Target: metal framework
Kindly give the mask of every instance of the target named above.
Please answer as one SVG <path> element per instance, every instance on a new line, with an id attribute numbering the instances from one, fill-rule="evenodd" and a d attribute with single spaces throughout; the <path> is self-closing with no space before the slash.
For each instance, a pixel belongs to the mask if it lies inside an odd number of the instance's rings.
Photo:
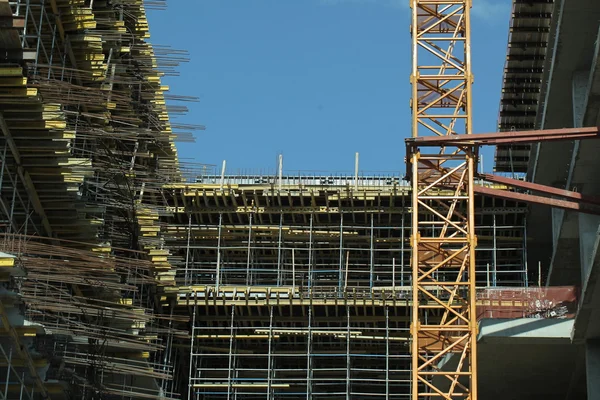
<path id="1" fill-rule="evenodd" d="M 511 178 L 490 174 L 478 173 L 477 177 L 481 180 L 494 184 L 500 184 L 503 189 L 497 189 L 484 184 L 480 180 L 474 187 L 474 193 L 483 195 L 512 200 L 517 200 L 533 204 L 548 205 L 557 208 L 592 214 L 600 215 L 600 199 L 595 196 L 591 196 L 567 190 Z M 528 144 L 538 142 L 595 139 L 600 138 L 600 127 L 586 127 L 584 128 L 568 128 L 544 130 L 520 131 L 497 133 L 439 136 L 425 136 L 406 139 L 407 158 L 410 159 L 419 148 L 426 147 L 454 147 L 474 146 L 497 145 L 512 143 Z M 537 192 L 546 195 L 542 196 L 525 193 L 521 191 Z M 506 187 L 518 189 L 521 193 L 505 189 Z M 558 196 L 566 199 L 559 199 L 545 196 Z"/>
<path id="2" fill-rule="evenodd" d="M 475 309 L 475 250 L 476 244 L 474 210 L 474 179 L 476 164 L 476 145 L 460 144 L 453 146 L 427 147 L 425 152 L 415 149 L 408 160 L 411 171 L 413 204 L 411 244 L 412 248 L 413 296 L 411 334 L 412 338 L 412 398 L 477 399 L 476 346 L 477 323 Z M 445 136 L 471 133 L 471 90 L 472 80 L 470 60 L 470 0 L 411 0 L 412 22 L 413 65 L 412 86 L 413 138 L 424 136 Z"/>
<path id="3" fill-rule="evenodd" d="M 53 0 L 0 0 L 0 7 L 0 311 L 0 398 L 49 399 L 76 398 L 117 398 L 167 399 L 177 397 L 174 341 L 187 333 L 176 334 L 172 326 L 187 319 L 172 320 L 171 305 L 176 298 L 156 295 L 165 286 L 174 286 L 174 273 L 167 259 L 169 252 L 162 243 L 157 193 L 165 182 L 179 182 L 182 178 L 174 140 L 188 137 L 188 127 L 169 122 L 174 110 L 165 101 L 190 99 L 171 95 L 160 80 L 186 59 L 186 51 L 150 45 L 146 9 L 164 5 L 164 0 L 96 2 L 92 1 L 64 2 Z M 176 105 L 175 113 L 185 112 L 185 107 Z"/>
<path id="4" fill-rule="evenodd" d="M 410 397 L 411 362 L 409 349 L 410 297 L 410 185 L 399 177 L 365 176 L 356 181 L 352 176 L 221 176 L 199 176 L 200 183 L 181 183 L 165 186 L 165 208 L 174 214 L 164 226 L 165 247 L 169 248 L 179 287 L 165 288 L 167 295 L 177 294 L 174 315 L 191 319 L 192 323 L 175 323 L 176 330 L 192 332 L 185 344 L 188 354 L 178 353 L 182 364 L 187 366 L 180 391 L 189 400 L 239 398 L 250 399 L 317 398 L 321 399 L 364 398 L 406 399 Z M 527 287 L 524 204 L 508 200 L 477 196 L 475 200 L 477 234 L 479 238 L 477 286 L 482 293 L 489 287 Z"/>

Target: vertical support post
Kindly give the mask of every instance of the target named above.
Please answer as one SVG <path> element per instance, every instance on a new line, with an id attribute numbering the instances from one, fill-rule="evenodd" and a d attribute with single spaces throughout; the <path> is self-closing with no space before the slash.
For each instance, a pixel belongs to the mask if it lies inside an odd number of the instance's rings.
<path id="1" fill-rule="evenodd" d="M 351 340 L 350 329 L 350 308 L 348 304 L 346 304 L 347 316 L 347 333 L 346 338 L 347 336 L 346 357 L 346 400 L 351 400 L 351 365 L 350 344 Z"/>
<path id="2" fill-rule="evenodd" d="M 246 276 L 246 284 L 251 286 L 252 282 L 252 278 L 250 269 L 251 253 L 252 231 L 253 213 L 252 215 L 252 211 L 249 215 L 249 231 L 248 235 L 247 254 Z"/>
<path id="3" fill-rule="evenodd" d="M 295 249 L 293 248 L 291 249 L 292 255 L 292 287 L 294 293 L 295 291 L 295 286 L 296 288 L 295 281 Z"/>
<path id="4" fill-rule="evenodd" d="M 419 374 L 419 359 L 420 355 L 419 330 L 421 326 L 421 320 L 419 310 L 419 304 L 420 295 L 418 287 L 419 281 L 419 227 L 418 212 L 414 209 L 414 205 L 418 204 L 418 187 L 413 183 L 418 181 L 418 153 L 412 154 L 412 163 L 413 167 L 412 174 L 412 180 L 413 184 L 412 197 L 413 210 L 412 215 L 412 222 L 413 228 L 411 236 L 411 244 L 412 250 L 411 255 L 412 277 L 412 292 L 411 323 L 410 329 L 411 335 L 411 378 L 412 382 L 411 389 L 411 400 L 419 400 L 419 389 L 422 384 Z M 413 26 L 416 26 L 416 10 L 413 9 Z M 416 96 L 416 87 L 413 90 L 413 96 Z M 416 7 L 416 1 L 413 0 L 413 6 Z M 413 84 L 413 87 L 417 85 Z"/>
<path id="5" fill-rule="evenodd" d="M 312 383 L 311 379 L 312 363 L 311 355 L 312 341 L 312 306 L 309 306 L 308 313 L 307 351 L 307 359 L 306 392 L 306 400 L 312 400 Z"/>
<path id="6" fill-rule="evenodd" d="M 523 261 L 525 270 L 524 273 L 524 286 L 527 287 L 529 286 L 528 269 L 528 264 L 527 266 L 528 261 L 527 246 L 527 218 L 528 217 L 524 216 L 523 227 Z"/>
<path id="7" fill-rule="evenodd" d="M 188 277 L 189 275 L 189 254 L 190 250 L 191 230 L 191 223 L 192 219 L 191 217 L 191 213 L 192 212 L 188 213 L 188 220 L 187 239 L 186 252 L 185 269 L 184 286 L 187 286 L 189 281 Z"/>
<path id="8" fill-rule="evenodd" d="M 219 217 L 218 233 L 217 244 L 217 261 L 216 270 L 215 289 L 218 294 L 219 288 L 221 281 L 221 251 L 222 229 L 222 220 L 223 214 L 220 212 Z"/>
<path id="9" fill-rule="evenodd" d="M 374 217 L 371 213 L 370 230 L 370 276 L 369 280 L 370 284 L 370 289 L 373 289 L 374 285 Z"/>
<path id="10" fill-rule="evenodd" d="M 386 400 L 390 398 L 389 376 L 390 364 L 389 366 L 390 350 L 389 345 L 390 341 L 389 330 L 389 307 L 386 305 L 385 309 L 386 339 L 386 369 L 385 374 L 386 396 Z"/>
<path id="11" fill-rule="evenodd" d="M 224 186 L 225 173 L 226 169 L 226 160 L 223 160 L 222 163 L 221 175 L 220 180 L 220 190 L 223 190 Z"/>
<path id="12" fill-rule="evenodd" d="M 474 176 L 476 168 L 475 159 L 477 148 L 472 148 L 467 152 L 468 198 L 468 214 L 467 221 L 468 231 L 467 238 L 469 267 L 465 281 L 470 282 L 468 295 L 469 301 L 467 308 L 469 333 L 466 346 L 471 348 L 465 350 L 461 355 L 468 360 L 465 368 L 470 375 L 466 390 L 470 392 L 471 400 L 478 400 L 477 371 L 477 338 L 479 329 L 476 308 L 476 251 L 477 241 L 475 225 L 475 197 L 474 190 L 475 180 Z M 466 115 L 465 134 L 472 134 L 472 90 L 473 76 L 471 66 L 471 14 L 472 0 L 465 0 L 464 7 L 464 33 L 465 45 L 463 50 L 465 74 L 465 89 Z M 453 389 L 459 385 L 454 385 Z"/>
<path id="13" fill-rule="evenodd" d="M 51 66 L 53 65 L 53 60 L 55 47 L 56 39 L 57 28 L 57 24 L 54 24 L 52 28 L 52 38 L 50 55 L 48 64 Z M 48 80 L 52 77 L 53 73 L 53 68 L 49 68 L 47 78 Z"/>
<path id="14" fill-rule="evenodd" d="M 492 283 L 494 287 L 496 287 L 496 283 L 497 263 L 497 229 L 496 216 L 494 213 L 493 218 L 493 272 Z"/>
<path id="15" fill-rule="evenodd" d="M 45 10 L 45 0 L 41 0 L 40 9 L 40 14 L 39 25 L 35 27 L 37 30 L 37 37 L 35 62 L 33 75 L 35 76 L 37 75 L 37 71 L 39 60 L 40 47 L 41 43 L 42 42 L 41 37 L 43 18 Z M 35 21 L 34 24 L 35 26 Z"/>
<path id="16" fill-rule="evenodd" d="M 283 154 L 280 154 L 278 158 L 278 183 L 279 191 L 283 190 L 282 189 L 283 173 Z"/>
<path id="17" fill-rule="evenodd" d="M 26 39 L 28 32 L 27 33 L 29 15 L 30 11 L 30 5 L 28 0 L 25 7 L 25 12 L 24 27 L 22 35 L 22 40 L 21 44 L 22 48 L 27 48 L 26 43 L 27 45 Z"/>
<path id="18" fill-rule="evenodd" d="M 307 278 L 309 290 L 312 286 L 312 277 L 313 273 L 312 269 L 313 261 L 313 218 L 314 214 L 311 213 L 310 217 L 309 236 L 309 243 L 308 266 L 308 274 Z"/>
<path id="19" fill-rule="evenodd" d="M 282 236 L 283 218 L 283 214 L 281 211 L 279 222 L 278 239 L 277 262 L 277 286 L 281 285 L 283 280 L 282 275 L 283 271 L 282 270 L 281 260 L 282 256 Z"/>
<path id="20" fill-rule="evenodd" d="M 234 320 L 235 312 L 235 305 L 232 304 L 231 307 L 230 334 L 229 358 L 228 363 L 228 388 L 227 399 L 229 400 L 232 391 L 233 375 L 232 377 L 233 361 L 233 346 L 235 335 L 234 323 L 235 319 Z"/>
<path id="21" fill-rule="evenodd" d="M 11 229 L 12 232 L 15 232 L 14 219 L 14 211 L 16 200 L 17 189 L 19 177 L 18 173 L 15 173 L 15 177 L 13 181 L 14 183 L 11 205 L 10 215 L 9 217 Z"/>
<path id="22" fill-rule="evenodd" d="M 161 368 L 163 373 L 168 374 L 169 372 L 169 363 L 172 353 L 173 335 L 172 328 L 174 305 L 174 303 L 171 303 L 170 312 L 170 319 L 168 325 L 168 334 L 166 340 L 166 345 L 162 355 L 162 364 Z M 165 393 L 168 389 L 169 379 L 163 378 L 161 381 L 161 389 Z"/>
<path id="23" fill-rule="evenodd" d="M 342 289 L 343 281 L 343 213 L 340 213 L 340 225 L 339 236 L 340 234 L 339 243 L 339 267 L 338 265 L 339 270 L 338 289 L 341 293 Z"/>
<path id="24" fill-rule="evenodd" d="M 350 251 L 347 251 L 346 254 L 345 273 L 344 291 L 348 292 L 347 291 L 348 287 L 348 282 L 349 264 L 349 255 Z"/>
<path id="25" fill-rule="evenodd" d="M 402 211 L 401 222 L 401 255 L 400 259 L 401 275 L 400 273 L 401 286 L 403 287 L 405 286 L 404 277 L 404 268 L 405 262 L 404 264 L 405 252 L 405 215 L 404 211 Z M 405 209 L 403 206 L 403 210 Z M 404 199 L 403 202 L 404 204 Z"/>
<path id="26" fill-rule="evenodd" d="M 271 366 L 272 360 L 272 352 L 273 330 L 273 306 L 270 307 L 269 328 L 268 348 L 267 367 L 267 400 L 270 400 L 272 396 L 272 364 Z"/>
<path id="27" fill-rule="evenodd" d="M 538 264 L 538 286 L 541 287 L 542 287 L 542 272 L 541 261 L 539 261 Z"/>
<path id="28" fill-rule="evenodd" d="M 195 331 L 196 327 L 195 326 L 196 319 L 197 299 L 197 292 L 192 292 L 194 296 L 194 302 L 192 314 L 192 325 L 191 334 L 190 351 L 190 355 L 188 377 L 188 391 L 187 400 L 192 400 L 193 384 L 193 376 L 194 376 L 192 368 L 193 368 L 194 347 Z"/>
<path id="29" fill-rule="evenodd" d="M 5 139 L 5 143 L 2 157 L 2 161 L 0 169 L 0 194 L 2 191 L 2 186 L 4 178 L 4 173 L 6 160 L 6 156 L 7 152 L 8 143 Z"/>
<path id="30" fill-rule="evenodd" d="M 395 291 L 395 286 L 396 268 L 396 263 L 395 258 L 392 258 L 392 277 L 391 281 L 392 287 L 392 291 Z"/>
<path id="31" fill-rule="evenodd" d="M 355 188 L 357 189 L 359 184 L 358 180 L 359 170 L 359 154 L 357 151 L 355 154 L 355 175 L 354 173 Z"/>
<path id="32" fill-rule="evenodd" d="M 30 213 L 31 203 L 31 199 L 28 199 L 27 202 L 26 213 L 24 225 L 23 231 L 24 229 L 24 235 L 27 236 L 28 234 L 28 226 L 31 214 Z"/>

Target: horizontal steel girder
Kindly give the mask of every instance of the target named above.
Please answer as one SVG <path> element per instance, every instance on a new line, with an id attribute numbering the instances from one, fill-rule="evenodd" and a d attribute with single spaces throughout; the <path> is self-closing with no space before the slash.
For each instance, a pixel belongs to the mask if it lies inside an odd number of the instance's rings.
<path id="1" fill-rule="evenodd" d="M 443 136 L 432 136 L 412 138 L 405 139 L 406 147 L 410 150 L 409 154 L 419 147 L 462 146 L 475 146 L 505 144 L 528 143 L 549 141 L 566 140 L 595 139 L 600 138 L 600 129 L 597 127 L 588 127 L 586 128 L 571 128 L 544 130 L 517 131 L 475 134 L 466 135 L 466 134 Z"/>

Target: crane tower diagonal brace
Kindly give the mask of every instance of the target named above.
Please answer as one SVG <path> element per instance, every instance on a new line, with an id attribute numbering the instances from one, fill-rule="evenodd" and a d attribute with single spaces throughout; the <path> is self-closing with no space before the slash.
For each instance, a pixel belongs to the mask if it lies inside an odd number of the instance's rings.
<path id="1" fill-rule="evenodd" d="M 476 345 L 477 327 L 475 307 L 475 253 L 476 241 L 474 225 L 474 180 L 478 147 L 467 142 L 448 145 L 417 147 L 407 156 L 412 184 L 412 282 L 413 298 L 411 331 L 412 341 L 412 399 L 434 398 L 475 400 L 477 396 L 476 373 Z M 471 134 L 471 92 L 472 78 L 470 60 L 470 0 L 411 0 L 412 20 L 411 30 L 413 51 L 412 96 L 412 138 Z"/>

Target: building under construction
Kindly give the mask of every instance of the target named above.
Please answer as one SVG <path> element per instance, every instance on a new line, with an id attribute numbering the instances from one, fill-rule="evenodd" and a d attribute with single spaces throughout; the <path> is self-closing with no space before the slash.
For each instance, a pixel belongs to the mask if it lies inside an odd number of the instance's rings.
<path id="1" fill-rule="evenodd" d="M 188 57 L 185 51 L 150 45 L 146 7 L 164 7 L 163 1 L 119 0 L 0 0 L 0 215 L 0 399 L 407 399 L 411 398 L 484 399 L 600 399 L 600 301 L 595 291 L 600 263 L 600 182 L 596 177 L 598 140 L 519 141 L 519 130 L 598 126 L 598 60 L 600 5 L 592 0 L 514 0 L 500 109 L 499 132 L 508 132 L 496 140 L 495 177 L 478 175 L 472 202 L 443 208 L 460 190 L 435 184 L 452 180 L 460 165 L 438 178 L 434 170 L 425 200 L 418 197 L 405 174 L 386 176 L 287 176 L 236 176 L 200 173 L 178 160 L 175 142 L 188 140 L 196 127 L 173 124 L 168 117 L 185 111 L 185 97 L 171 96 L 160 80 Z M 440 304 L 463 299 L 461 292 L 440 284 L 425 286 L 413 270 L 414 223 L 417 216 L 421 237 L 444 235 L 445 229 L 464 229 L 452 218 L 442 227 L 437 217 L 443 210 L 460 215 L 472 214 L 477 242 L 470 285 L 475 289 L 478 352 L 462 352 L 477 359 L 478 379 L 454 347 L 465 347 L 463 342 L 417 336 L 427 354 L 418 362 L 426 364 L 445 354 L 428 372 L 429 381 L 415 374 L 415 298 L 422 326 L 444 323 L 449 317 Z M 458 28 L 464 19 L 441 5 L 452 1 L 414 1 L 430 17 L 414 12 L 417 25 L 432 17 Z M 439 282 L 461 281 L 453 273 L 438 268 L 424 274 Z M 598 128 L 578 131 L 566 139 L 598 136 Z M 461 100 L 448 93 L 441 96 L 459 107 Z M 507 176 L 524 183 L 517 188 Z M 425 86 L 426 95 L 439 89 Z"/>

